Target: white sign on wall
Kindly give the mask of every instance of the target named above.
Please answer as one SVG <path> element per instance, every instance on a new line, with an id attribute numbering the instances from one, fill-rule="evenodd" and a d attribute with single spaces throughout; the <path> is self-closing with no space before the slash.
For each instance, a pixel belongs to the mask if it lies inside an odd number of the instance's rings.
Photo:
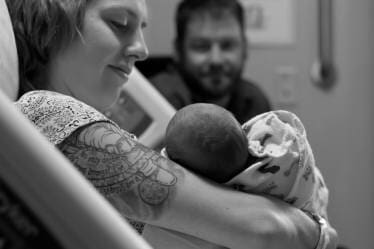
<path id="1" fill-rule="evenodd" d="M 293 0 L 241 0 L 245 10 L 247 34 L 251 45 L 257 46 L 289 45 L 294 43 L 295 39 L 295 8 Z"/>

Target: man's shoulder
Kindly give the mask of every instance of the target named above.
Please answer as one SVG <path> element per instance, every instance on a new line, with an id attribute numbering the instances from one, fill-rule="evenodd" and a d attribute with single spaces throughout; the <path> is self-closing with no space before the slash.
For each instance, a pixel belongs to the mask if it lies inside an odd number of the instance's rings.
<path id="1" fill-rule="evenodd" d="M 190 94 L 191 94 L 190 90 L 186 84 L 182 77 L 176 69 L 170 69 L 165 71 L 161 72 L 156 75 L 155 75 L 149 79 L 153 86 L 164 95 L 167 99 L 174 98 L 176 97 L 185 99 L 185 101 L 190 98 Z"/>
<path id="2" fill-rule="evenodd" d="M 258 94 L 259 93 L 264 94 L 264 91 L 259 84 L 251 79 L 241 78 L 239 84 L 239 88 L 238 86 L 239 91 L 240 91 L 245 94 L 249 94 L 248 93 L 252 95 L 252 93 Z M 253 92 L 254 91 L 256 92 Z"/>
<path id="3" fill-rule="evenodd" d="M 258 84 L 250 80 L 246 79 L 241 79 L 236 89 L 233 94 L 232 99 L 228 108 L 233 113 L 240 123 L 244 122 L 249 119 L 261 113 L 266 112 L 271 110 L 271 104 L 269 99 L 265 93 Z"/>
<path id="4" fill-rule="evenodd" d="M 187 89 L 186 85 L 178 71 L 175 69 L 169 69 L 164 71 L 163 71 L 155 75 L 150 78 L 149 79 L 153 85 L 157 88 L 164 89 L 173 89 L 182 87 Z"/>
<path id="5" fill-rule="evenodd" d="M 263 102 L 267 102 L 270 106 L 270 102 L 268 97 L 266 93 L 258 83 L 252 80 L 242 78 L 239 83 L 235 94 L 237 98 L 245 100 L 245 99 L 250 100 L 257 100 Z"/>
<path id="6" fill-rule="evenodd" d="M 173 108 L 179 109 L 191 103 L 191 92 L 184 81 L 176 68 L 172 67 L 168 67 L 167 70 L 161 72 L 149 78 L 150 81 L 155 88 L 175 107 Z"/>

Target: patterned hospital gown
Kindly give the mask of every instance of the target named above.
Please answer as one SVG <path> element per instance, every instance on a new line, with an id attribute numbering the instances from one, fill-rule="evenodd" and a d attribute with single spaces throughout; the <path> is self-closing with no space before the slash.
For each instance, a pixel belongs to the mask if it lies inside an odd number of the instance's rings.
<path id="1" fill-rule="evenodd" d="M 29 92 L 22 96 L 15 104 L 18 109 L 26 116 L 47 139 L 53 144 L 57 146 L 61 143 L 75 131 L 84 126 L 97 122 L 108 122 L 118 127 L 116 124 L 107 118 L 101 113 L 95 109 L 72 97 L 51 91 L 40 90 Z M 145 224 L 128 219 L 131 224 L 138 232 L 142 231 Z M 136 136 L 131 135 L 135 140 Z"/>

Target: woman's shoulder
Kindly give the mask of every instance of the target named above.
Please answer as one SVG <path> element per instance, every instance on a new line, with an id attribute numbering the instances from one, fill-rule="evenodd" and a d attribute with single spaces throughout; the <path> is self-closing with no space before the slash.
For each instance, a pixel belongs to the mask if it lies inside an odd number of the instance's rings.
<path id="1" fill-rule="evenodd" d="M 49 141 L 56 145 L 60 143 L 77 129 L 91 123 L 102 121 L 112 122 L 101 113 L 94 108 L 72 97 L 55 92 L 40 90 L 42 91 L 34 91 L 24 94 L 15 104 L 18 109 L 35 125 L 40 132 L 47 137 Z"/>

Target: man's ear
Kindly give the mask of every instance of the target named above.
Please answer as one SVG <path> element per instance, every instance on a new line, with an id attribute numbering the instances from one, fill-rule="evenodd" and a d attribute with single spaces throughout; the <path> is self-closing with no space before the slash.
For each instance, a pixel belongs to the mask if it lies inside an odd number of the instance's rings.
<path id="1" fill-rule="evenodd" d="M 243 34 L 244 49 L 244 53 L 243 58 L 244 56 L 244 61 L 248 60 L 250 52 L 251 47 L 250 45 L 250 41 L 249 37 L 245 34 Z"/>

